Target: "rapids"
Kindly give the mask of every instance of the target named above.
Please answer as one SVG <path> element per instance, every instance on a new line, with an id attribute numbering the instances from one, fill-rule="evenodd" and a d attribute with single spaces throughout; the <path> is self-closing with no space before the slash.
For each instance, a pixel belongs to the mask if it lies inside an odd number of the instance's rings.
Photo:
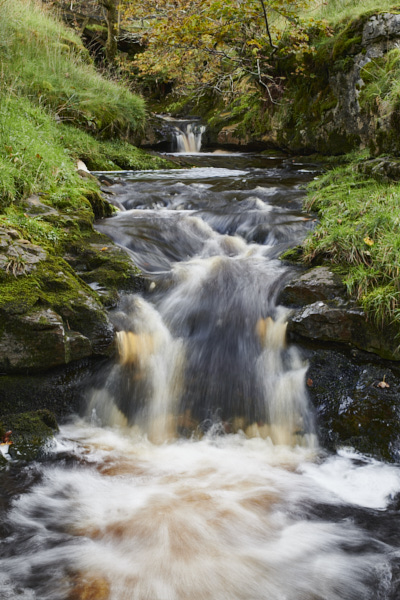
<path id="1" fill-rule="evenodd" d="M 40 461 L 23 467 L 11 463 L 1 475 L 0 598 L 28 600 L 393 600 L 400 595 L 398 497 L 400 490 L 400 469 L 343 448 L 332 456 L 319 447 L 314 417 L 305 386 L 307 366 L 298 349 L 285 341 L 286 309 L 277 303 L 279 292 L 293 269 L 278 259 L 283 250 L 301 241 L 313 223 L 313 216 L 302 213 L 302 184 L 318 174 L 315 168 L 261 156 L 202 155 L 193 160 L 197 168 L 158 172 L 120 173 L 112 189 L 123 208 L 116 216 L 98 223 L 98 228 L 127 250 L 148 279 L 147 291 L 140 295 L 126 295 L 111 314 L 118 333 L 119 360 L 107 366 L 88 392 L 86 414 L 64 425 Z"/>

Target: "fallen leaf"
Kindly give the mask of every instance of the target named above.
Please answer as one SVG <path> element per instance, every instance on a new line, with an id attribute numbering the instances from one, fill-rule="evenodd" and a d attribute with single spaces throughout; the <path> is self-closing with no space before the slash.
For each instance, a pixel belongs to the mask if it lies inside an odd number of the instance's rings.
<path id="1" fill-rule="evenodd" d="M 377 388 L 378 387 L 382 389 L 385 389 L 390 387 L 389 383 L 388 385 L 384 380 L 380 382 L 377 384 Z"/>
<path id="2" fill-rule="evenodd" d="M 365 237 L 363 241 L 369 246 L 373 246 L 374 245 L 374 241 L 370 238 L 368 237 L 369 236 Z"/>
<path id="3" fill-rule="evenodd" d="M 13 443 L 11 439 L 10 440 L 12 432 L 11 430 L 10 430 L 6 432 L 1 441 L 2 444 L 6 444 L 10 445 Z"/>
<path id="4" fill-rule="evenodd" d="M 308 387 L 312 387 L 313 385 L 313 380 L 310 378 L 308 378 L 306 383 Z"/>

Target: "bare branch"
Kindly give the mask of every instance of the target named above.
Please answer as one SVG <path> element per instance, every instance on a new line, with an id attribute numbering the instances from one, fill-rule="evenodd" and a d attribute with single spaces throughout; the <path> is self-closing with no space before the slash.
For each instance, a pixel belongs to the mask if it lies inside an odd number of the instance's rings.
<path id="1" fill-rule="evenodd" d="M 271 56 L 273 56 L 277 50 L 279 48 L 273 43 L 272 38 L 270 32 L 269 26 L 267 13 L 265 5 L 264 0 L 260 0 L 260 1 L 263 11 L 266 30 L 269 40 L 270 45 L 273 49 Z"/>

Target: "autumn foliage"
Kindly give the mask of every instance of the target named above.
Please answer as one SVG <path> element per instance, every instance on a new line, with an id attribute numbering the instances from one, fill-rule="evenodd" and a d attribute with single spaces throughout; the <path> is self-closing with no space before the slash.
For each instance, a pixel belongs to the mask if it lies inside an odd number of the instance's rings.
<path id="1" fill-rule="evenodd" d="M 165 0 L 136 2 L 127 0 L 123 6 L 123 19 L 131 28 L 134 24 L 142 30 L 147 50 L 136 58 L 136 64 L 139 76 L 145 81 L 148 77 L 159 84 L 172 83 L 177 93 L 190 93 L 200 97 L 210 92 L 233 98 L 240 88 L 240 83 L 246 78 L 246 85 L 262 91 L 266 98 L 273 102 L 282 86 L 282 79 L 277 76 L 275 66 L 278 61 L 289 54 L 299 53 L 309 46 L 308 31 L 313 21 L 307 14 L 306 9 L 311 4 L 310 0 L 193 0 Z"/>

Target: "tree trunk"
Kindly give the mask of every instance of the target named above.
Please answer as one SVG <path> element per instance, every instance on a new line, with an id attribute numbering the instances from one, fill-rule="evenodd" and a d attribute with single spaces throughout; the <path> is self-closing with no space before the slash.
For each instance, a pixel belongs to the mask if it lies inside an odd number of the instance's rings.
<path id="1" fill-rule="evenodd" d="M 117 0 L 100 0 L 99 3 L 105 8 L 106 12 L 106 20 L 108 29 L 108 33 L 106 47 L 106 59 L 109 66 L 114 64 L 117 52 L 117 33 L 116 26 L 118 17 L 117 10 Z"/>

